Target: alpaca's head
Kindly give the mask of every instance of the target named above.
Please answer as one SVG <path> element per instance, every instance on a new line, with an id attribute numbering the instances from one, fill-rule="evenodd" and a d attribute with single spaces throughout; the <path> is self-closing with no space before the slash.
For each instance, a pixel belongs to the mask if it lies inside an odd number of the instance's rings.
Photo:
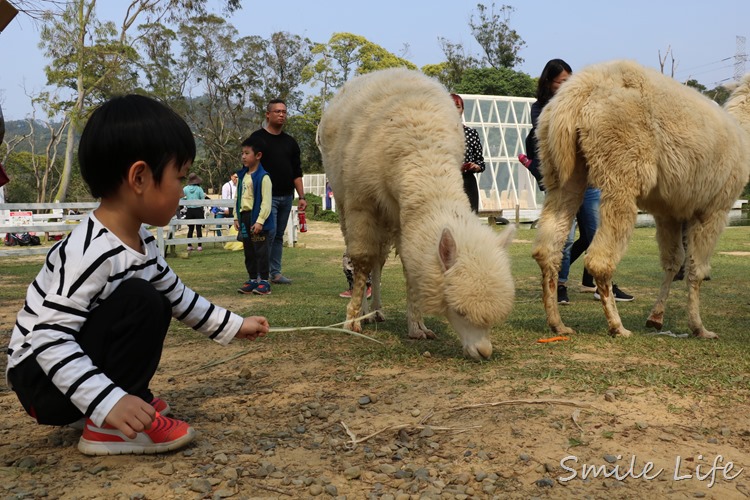
<path id="1" fill-rule="evenodd" d="M 514 286 L 510 263 L 506 250 L 515 232 L 514 226 L 510 226 L 499 236 L 485 226 L 470 234 L 454 235 L 450 229 L 443 229 L 439 245 L 439 255 L 444 274 L 444 302 L 447 308 L 446 316 L 462 340 L 464 353 L 475 359 L 488 359 L 492 353 L 490 334 L 492 326 L 504 320 L 511 311 L 514 298 Z"/>

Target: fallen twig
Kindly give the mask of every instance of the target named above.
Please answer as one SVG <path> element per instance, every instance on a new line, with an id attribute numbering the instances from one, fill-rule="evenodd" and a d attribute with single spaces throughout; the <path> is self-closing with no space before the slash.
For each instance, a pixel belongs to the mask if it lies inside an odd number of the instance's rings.
<path id="1" fill-rule="evenodd" d="M 458 433 L 482 427 L 478 425 L 463 428 L 445 427 L 408 424 L 399 424 L 386 427 L 362 438 L 357 438 L 355 434 L 351 431 L 345 423 L 342 420 L 340 423 L 351 440 L 347 445 L 349 449 L 354 449 L 357 444 L 364 442 L 384 432 L 391 430 L 399 430 L 409 428 L 417 430 L 422 430 L 428 427 L 436 431 L 446 431 Z"/>
<path id="2" fill-rule="evenodd" d="M 281 489 L 270 486 L 268 486 L 258 483 L 254 483 L 254 485 L 253 486 L 269 491 L 281 494 L 292 497 L 294 495 L 288 492 Z"/>
<path id="3" fill-rule="evenodd" d="M 497 406 L 510 405 L 537 404 L 549 404 L 570 406 L 582 408 L 594 408 L 590 403 L 584 403 L 567 400 L 550 399 L 540 400 L 534 399 L 532 400 L 509 400 L 496 402 L 475 404 L 458 407 L 447 410 L 450 411 L 458 411 L 466 409 Z"/>
<path id="4" fill-rule="evenodd" d="M 581 410 L 579 409 L 575 409 L 572 414 L 571 418 L 573 422 L 580 431 L 582 434 L 584 431 L 578 422 L 578 418 L 580 417 Z"/>

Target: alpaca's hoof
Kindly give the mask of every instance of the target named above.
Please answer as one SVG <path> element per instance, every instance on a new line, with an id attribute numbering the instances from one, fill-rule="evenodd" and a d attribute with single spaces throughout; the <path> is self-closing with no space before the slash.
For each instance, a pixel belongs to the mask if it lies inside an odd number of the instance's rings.
<path id="1" fill-rule="evenodd" d="M 367 323 L 384 322 L 386 318 L 385 317 L 382 311 L 378 310 L 377 310 L 375 311 L 374 311 L 372 316 L 368 317 L 365 321 Z"/>
<path id="2" fill-rule="evenodd" d="M 552 332 L 556 334 L 557 335 L 571 335 L 576 333 L 574 329 L 571 328 L 564 325 L 561 325 L 557 326 L 550 326 Z"/>
<path id="3" fill-rule="evenodd" d="M 437 338 L 434 332 L 427 328 L 420 328 L 408 333 L 409 338 L 416 339 L 433 339 Z"/>
<path id="4" fill-rule="evenodd" d="M 658 331 L 661 331 L 663 327 L 663 315 L 651 315 L 646 322 L 646 327 L 650 328 L 654 328 Z"/>
<path id="5" fill-rule="evenodd" d="M 614 337 L 618 337 L 627 338 L 631 336 L 632 332 L 628 330 L 621 326 L 620 327 L 612 329 L 611 328 L 609 332 L 610 336 Z"/>
<path id="6" fill-rule="evenodd" d="M 716 333 L 706 330 L 703 328 L 700 329 L 693 332 L 693 335 L 698 338 L 709 339 L 718 339 L 719 337 Z"/>
<path id="7" fill-rule="evenodd" d="M 361 325 L 359 321 L 347 321 L 344 326 L 344 328 L 356 333 L 362 333 L 362 329 Z"/>

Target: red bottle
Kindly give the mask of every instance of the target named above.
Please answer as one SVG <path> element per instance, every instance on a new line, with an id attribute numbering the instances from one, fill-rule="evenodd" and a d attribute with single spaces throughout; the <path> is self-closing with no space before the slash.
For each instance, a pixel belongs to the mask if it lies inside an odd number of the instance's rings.
<path id="1" fill-rule="evenodd" d="M 299 229 L 300 232 L 307 232 L 306 216 L 305 211 L 299 211 L 298 213 Z"/>

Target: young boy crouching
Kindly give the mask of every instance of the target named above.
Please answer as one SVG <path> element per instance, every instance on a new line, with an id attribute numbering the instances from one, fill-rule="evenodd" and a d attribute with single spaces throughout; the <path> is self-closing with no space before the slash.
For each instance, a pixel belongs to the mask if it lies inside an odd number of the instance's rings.
<path id="1" fill-rule="evenodd" d="M 170 405 L 153 395 L 149 387 L 160 360 L 164 341 L 172 316 L 224 346 L 234 338 L 253 339 L 266 334 L 270 326 L 263 316 L 243 318 L 209 302 L 183 284 L 159 253 L 154 236 L 142 225 L 164 226 L 172 219 L 183 193 L 183 183 L 197 152 L 193 136 L 185 121 L 165 105 L 144 96 L 130 95 L 115 98 L 101 105 L 91 116 L 83 132 L 78 150 L 81 173 L 93 196 L 100 199 L 100 205 L 63 240 L 52 247 L 40 272 L 28 289 L 24 307 L 19 311 L 8 349 L 7 380 L 27 412 L 41 424 L 66 425 L 85 418 L 85 426 L 77 448 L 86 455 L 161 453 L 183 447 L 194 438 L 194 430 L 185 422 L 167 417 Z"/>

